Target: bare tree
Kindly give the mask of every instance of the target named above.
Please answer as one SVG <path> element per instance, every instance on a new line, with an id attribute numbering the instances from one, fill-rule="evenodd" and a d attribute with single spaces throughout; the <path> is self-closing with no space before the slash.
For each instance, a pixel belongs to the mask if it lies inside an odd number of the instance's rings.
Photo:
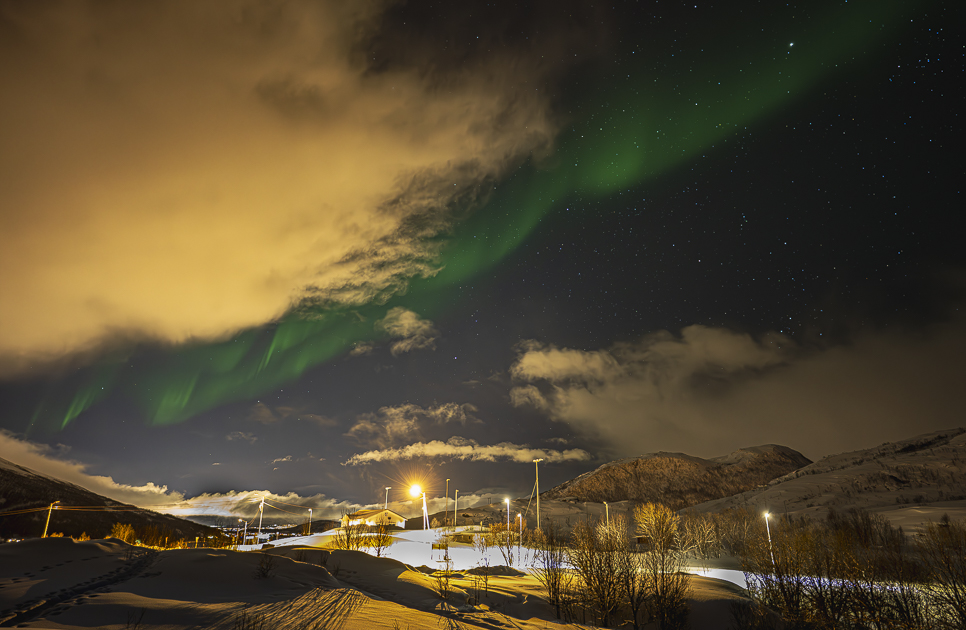
<path id="1" fill-rule="evenodd" d="M 475 551 L 480 553 L 481 559 L 478 566 L 478 577 L 476 583 L 477 599 L 479 599 L 479 585 L 481 581 L 484 588 L 484 593 L 488 594 L 488 580 L 490 572 L 490 561 L 488 553 L 489 546 L 488 542 L 488 538 L 483 532 L 473 537 Z"/>
<path id="2" fill-rule="evenodd" d="M 945 519 L 938 524 L 929 523 L 916 540 L 916 547 L 930 575 L 927 592 L 936 616 L 935 622 L 945 628 L 966 628 L 966 521 L 951 521 Z"/>
<path id="3" fill-rule="evenodd" d="M 516 538 L 514 532 L 502 523 L 492 525 L 487 535 L 487 544 L 491 547 L 496 547 L 500 552 L 506 566 L 513 566 Z"/>
<path id="4" fill-rule="evenodd" d="M 376 557 L 381 557 L 384 552 L 393 544 L 394 538 L 390 530 L 390 526 L 383 522 L 369 529 L 364 541 L 363 546 L 372 550 L 375 552 Z"/>
<path id="5" fill-rule="evenodd" d="M 363 532 L 365 526 L 361 524 L 347 524 L 338 530 L 336 534 L 332 537 L 333 544 L 337 549 L 346 550 L 358 550 L 365 544 Z"/>
<path id="6" fill-rule="evenodd" d="M 643 570 L 646 576 L 646 588 L 649 597 L 648 610 L 650 618 L 657 621 L 661 630 L 668 630 L 686 627 L 688 611 L 687 599 L 690 591 L 690 575 L 684 571 L 686 566 L 681 547 L 681 535 L 679 529 L 679 517 L 667 507 L 660 504 L 648 503 L 635 508 L 634 517 L 638 535 L 643 538 L 645 548 Z"/>
<path id="7" fill-rule="evenodd" d="M 564 594 L 567 592 L 567 584 L 569 580 L 569 574 L 565 566 L 567 555 L 566 541 L 559 527 L 551 519 L 548 523 L 545 531 L 537 530 L 538 534 L 535 538 L 536 556 L 536 566 L 531 570 L 531 574 L 541 583 L 547 596 L 547 600 L 555 610 L 556 618 L 560 620 Z"/>
<path id="8" fill-rule="evenodd" d="M 616 527 L 600 523 L 594 527 L 581 520 L 574 528 L 571 547 L 568 554 L 571 563 L 576 570 L 584 590 L 602 625 L 608 626 L 614 613 L 621 601 L 621 594 L 619 577 L 618 550 L 624 544 L 623 533 L 618 531 Z"/>

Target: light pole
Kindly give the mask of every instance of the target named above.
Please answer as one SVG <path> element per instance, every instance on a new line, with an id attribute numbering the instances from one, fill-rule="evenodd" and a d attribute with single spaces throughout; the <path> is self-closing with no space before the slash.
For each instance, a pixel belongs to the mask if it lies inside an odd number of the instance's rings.
<path id="1" fill-rule="evenodd" d="M 413 485 L 410 490 L 411 496 L 416 497 L 422 496 L 423 525 L 425 531 L 429 529 L 429 523 L 426 499 L 426 495 L 419 485 Z"/>
<path id="2" fill-rule="evenodd" d="M 609 527 L 609 507 L 608 502 L 604 501 L 606 517 L 606 526 Z"/>
<path id="3" fill-rule="evenodd" d="M 262 522 L 264 503 L 264 497 L 262 497 L 259 507 L 259 521 L 258 536 L 256 542 L 260 541 L 260 537 L 262 528 Z"/>
<path id="4" fill-rule="evenodd" d="M 445 503 L 444 514 L 447 516 L 444 516 L 444 521 L 449 519 L 448 518 L 448 492 L 450 479 L 448 477 L 446 480 L 446 499 Z"/>
<path id="5" fill-rule="evenodd" d="M 247 544 L 247 521 L 244 522 L 243 541 L 243 545 Z M 240 522 L 244 519 L 239 519 Z"/>
<path id="6" fill-rule="evenodd" d="M 509 533 L 510 529 L 510 502 L 509 498 L 505 498 L 504 501 L 506 505 L 507 515 L 507 530 Z"/>
<path id="7" fill-rule="evenodd" d="M 55 501 L 49 505 L 48 512 L 48 516 L 46 521 L 45 528 L 43 533 L 42 538 L 46 538 L 47 533 L 49 525 L 51 514 L 54 505 L 60 503 L 60 501 Z"/>
<path id="8" fill-rule="evenodd" d="M 391 487 L 385 487 L 386 495 L 385 501 L 385 505 L 384 509 L 388 510 L 388 494 Z"/>
<path id="9" fill-rule="evenodd" d="M 520 562 L 520 557 L 522 541 L 522 514 L 518 513 L 517 518 L 519 521 L 519 526 L 518 549 L 518 565 Z"/>
<path id="10" fill-rule="evenodd" d="M 769 523 L 770 513 L 766 512 L 764 516 L 766 523 L 766 530 L 768 538 L 770 555 L 772 560 L 773 566 L 773 570 L 775 566 L 775 561 L 773 553 L 772 543 L 770 533 L 770 528 Z"/>
<path id="11" fill-rule="evenodd" d="M 539 471 L 538 466 L 539 462 L 543 461 L 543 457 L 538 459 L 534 459 L 535 467 L 536 493 L 536 515 L 537 513 L 536 527 L 539 531 L 540 527 L 540 503 L 539 480 Z"/>
<path id="12" fill-rule="evenodd" d="M 457 519 L 458 505 L 458 489 L 455 489 L 454 508 L 454 533 L 456 530 Z"/>
<path id="13" fill-rule="evenodd" d="M 308 535 L 311 535 L 312 517 L 312 512 L 313 512 L 312 508 L 308 508 L 309 514 L 309 518 Z"/>

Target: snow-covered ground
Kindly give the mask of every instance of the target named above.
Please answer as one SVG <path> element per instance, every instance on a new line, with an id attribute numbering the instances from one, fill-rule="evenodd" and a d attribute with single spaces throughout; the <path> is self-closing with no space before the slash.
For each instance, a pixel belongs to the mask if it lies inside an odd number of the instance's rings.
<path id="1" fill-rule="evenodd" d="M 408 560 L 407 564 L 391 558 L 376 558 L 360 552 L 334 550 L 320 567 L 321 556 L 281 545 L 263 554 L 201 548 L 158 552 L 130 546 L 116 539 L 75 542 L 68 538 L 37 539 L 0 545 L 0 625 L 59 630 L 143 628 L 173 630 L 200 628 L 219 630 L 262 627 L 278 630 L 305 630 L 324 627 L 345 630 L 388 630 L 396 628 L 476 627 L 540 630 L 578 627 L 557 621 L 543 597 L 539 582 L 530 575 L 490 575 L 486 586 L 474 575 L 455 576 L 448 585 L 449 595 L 445 600 L 439 595 L 440 582 L 406 565 L 435 565 L 440 552 L 430 549 L 436 532 L 403 531 L 391 554 Z M 730 622 L 729 604 L 743 597 L 735 585 L 697 576 L 693 581 L 691 627 L 695 630 L 725 630 Z M 453 546 L 449 554 L 462 566 L 473 563 L 469 547 Z M 323 542 L 325 534 L 285 541 L 295 544 Z"/>
<path id="2" fill-rule="evenodd" d="M 533 567 L 537 560 L 534 550 L 523 547 L 513 547 L 512 562 L 508 563 L 499 549 L 494 547 L 488 548 L 485 555 L 469 543 L 448 542 L 448 550 L 433 549 L 432 545 L 453 532 L 453 528 L 445 530 L 440 529 L 420 530 L 399 530 L 393 533 L 394 543 L 382 551 L 382 557 L 390 558 L 414 567 L 425 566 L 442 569 L 447 565 L 446 559 L 448 554 L 450 568 L 457 571 L 465 571 L 486 563 L 490 566 L 508 565 L 523 571 Z M 743 573 L 735 567 L 709 567 L 703 562 L 694 562 L 690 568 L 691 573 L 730 582 L 742 588 L 746 586 Z M 329 547 L 338 530 L 331 530 L 325 533 L 282 539 L 270 543 L 273 547 L 294 546 Z M 262 545 L 239 546 L 239 550 L 258 550 Z M 456 532 L 475 531 L 475 527 L 457 527 Z M 368 548 L 362 551 L 372 552 Z"/>

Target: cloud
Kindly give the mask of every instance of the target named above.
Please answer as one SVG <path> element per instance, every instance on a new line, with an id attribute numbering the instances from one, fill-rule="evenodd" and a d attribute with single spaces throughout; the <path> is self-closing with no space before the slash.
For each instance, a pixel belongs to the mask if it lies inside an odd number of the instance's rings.
<path id="1" fill-rule="evenodd" d="M 289 418 L 293 418 L 313 422 L 322 427 L 330 427 L 335 425 L 336 421 L 321 415 L 309 413 L 304 413 L 299 409 L 291 407 L 277 407 L 273 409 L 258 401 L 252 408 L 247 420 L 264 424 L 273 424 Z"/>
<path id="2" fill-rule="evenodd" d="M 226 435 L 226 440 L 230 441 L 234 441 L 241 440 L 248 442 L 253 445 L 258 438 L 254 434 L 250 433 L 236 431 Z"/>
<path id="3" fill-rule="evenodd" d="M 528 463 L 537 458 L 541 458 L 549 462 L 576 461 L 587 461 L 591 457 L 586 451 L 579 449 L 571 449 L 563 451 L 530 448 L 526 446 L 505 442 L 489 446 L 481 446 L 475 441 L 455 436 L 444 442 L 436 440 L 411 444 L 404 447 L 370 451 L 355 455 L 345 462 L 346 465 L 360 465 L 385 461 L 393 461 L 429 457 L 448 457 L 461 460 L 480 461 L 491 461 L 504 460 Z"/>
<path id="4" fill-rule="evenodd" d="M 359 443 L 373 445 L 383 448 L 399 442 L 409 441 L 420 436 L 423 427 L 444 425 L 455 421 L 463 425 L 470 421 L 479 421 L 471 414 L 478 410 L 471 404 L 446 403 L 425 408 L 409 403 L 393 407 L 382 407 L 377 412 L 360 415 L 354 424 L 345 435 L 354 439 Z"/>
<path id="5" fill-rule="evenodd" d="M 0 429 L 0 457 L 7 460 L 58 480 L 72 483 L 93 492 L 118 501 L 152 509 L 156 506 L 184 500 L 184 496 L 180 493 L 168 490 L 167 486 L 158 486 L 149 482 L 141 487 L 117 483 L 111 477 L 86 474 L 86 464 L 64 458 L 65 451 L 58 451 L 48 446 L 34 443 L 24 440 L 5 430 Z"/>
<path id="6" fill-rule="evenodd" d="M 281 462 L 289 462 L 293 461 L 292 455 L 288 455 L 283 457 L 274 459 L 271 463 L 273 464 Z"/>
<path id="7" fill-rule="evenodd" d="M 300 507 L 307 517 L 309 507 L 313 510 L 313 519 L 338 519 L 344 511 L 353 511 L 367 506 L 333 499 L 321 494 L 305 497 L 292 492 L 281 495 L 262 490 L 222 492 L 221 493 L 203 494 L 195 497 L 173 501 L 165 505 L 153 507 L 155 511 L 182 517 L 199 516 L 219 516 L 250 519 L 258 515 L 258 507 L 262 499 L 266 500 L 265 516 L 266 522 L 274 522 L 273 516 L 291 523 L 294 513 L 298 514 Z"/>
<path id="8" fill-rule="evenodd" d="M 419 349 L 435 349 L 435 340 L 438 334 L 431 321 L 420 318 L 418 314 L 403 307 L 393 307 L 382 320 L 377 321 L 376 328 L 384 330 L 391 336 L 402 338 L 390 344 L 393 356 Z"/>
<path id="9" fill-rule="evenodd" d="M 0 54 L 0 174 L 0 270 L 0 370 L 18 373 L 118 338 L 175 341 L 222 338 L 242 328 L 269 322 L 305 299 L 319 304 L 362 304 L 404 289 L 411 277 L 432 275 L 438 268 L 438 239 L 452 224 L 451 207 L 477 204 L 487 183 L 534 151 L 546 147 L 556 131 L 545 90 L 533 90 L 540 77 L 539 58 L 510 64 L 498 58 L 481 59 L 470 67 L 427 70 L 412 53 L 405 61 L 373 68 L 359 51 L 382 26 L 383 1 L 296 0 L 282 4 L 240 0 L 209 4 L 178 0 L 154 7 L 139 3 L 10 3 L 5 6 Z M 392 346 L 395 353 L 432 345 L 431 324 L 402 314 L 388 326 L 418 325 Z"/>
<path id="10" fill-rule="evenodd" d="M 966 404 L 966 394 L 961 386 L 966 374 L 966 325 L 961 317 L 918 333 L 884 330 L 859 334 L 848 345 L 804 347 L 774 332 L 757 338 L 725 329 L 696 326 L 685 327 L 679 336 L 663 331 L 633 342 L 593 351 L 572 350 L 534 344 L 523 347 L 510 372 L 519 384 L 510 391 L 511 402 L 518 406 L 532 406 L 590 436 L 602 439 L 614 456 L 627 456 L 662 450 L 681 451 L 704 456 L 720 455 L 742 446 L 776 442 L 800 450 L 812 458 L 962 424 L 961 410 Z"/>

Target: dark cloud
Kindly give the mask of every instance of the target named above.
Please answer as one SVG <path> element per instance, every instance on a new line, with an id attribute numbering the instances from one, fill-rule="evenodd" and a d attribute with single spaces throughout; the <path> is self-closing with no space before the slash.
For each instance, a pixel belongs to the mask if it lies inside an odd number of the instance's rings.
<path id="1" fill-rule="evenodd" d="M 806 348 L 777 333 L 754 337 L 719 328 L 688 326 L 677 335 L 661 331 L 634 342 L 592 352 L 532 344 L 522 349 L 511 371 L 519 385 L 510 390 L 513 405 L 534 407 L 586 434 L 603 439 L 613 455 L 624 456 L 659 450 L 681 451 L 704 456 L 719 455 L 739 447 L 766 442 L 785 444 L 813 457 L 961 424 L 966 395 L 961 385 L 966 372 L 966 322 L 960 317 L 918 332 L 885 329 L 857 334 L 849 344 Z"/>

